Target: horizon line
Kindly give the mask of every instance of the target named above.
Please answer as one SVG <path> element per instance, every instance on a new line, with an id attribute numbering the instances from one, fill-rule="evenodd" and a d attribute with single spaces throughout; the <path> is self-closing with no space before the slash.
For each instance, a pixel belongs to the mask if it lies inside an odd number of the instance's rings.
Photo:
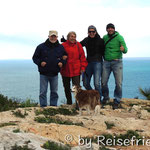
<path id="1" fill-rule="evenodd" d="M 29 59 L 23 58 L 22 59 L 14 58 L 15 59 L 12 58 L 8 59 L 0 59 L 0 61 L 9 60 L 31 60 L 33 59 Z M 137 57 L 130 56 L 126 57 L 123 57 L 123 59 L 130 58 L 150 58 L 150 55 L 149 57 L 143 56 L 145 57 Z"/>

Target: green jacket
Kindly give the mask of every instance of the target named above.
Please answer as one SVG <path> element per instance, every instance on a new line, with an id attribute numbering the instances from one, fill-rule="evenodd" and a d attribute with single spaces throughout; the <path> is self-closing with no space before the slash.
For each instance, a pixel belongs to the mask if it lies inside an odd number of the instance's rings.
<path id="1" fill-rule="evenodd" d="M 127 49 L 128 50 L 126 46 L 126 44 L 123 37 L 117 32 L 115 30 L 115 34 L 112 36 L 118 35 L 109 42 L 108 43 L 105 47 L 104 58 L 104 59 L 109 61 L 112 60 L 117 59 L 121 59 L 122 57 L 122 53 L 127 53 Z M 103 39 L 105 44 L 110 38 L 108 34 L 106 35 L 104 35 Z M 121 44 L 124 48 L 124 52 L 123 52 L 120 50 Z"/>

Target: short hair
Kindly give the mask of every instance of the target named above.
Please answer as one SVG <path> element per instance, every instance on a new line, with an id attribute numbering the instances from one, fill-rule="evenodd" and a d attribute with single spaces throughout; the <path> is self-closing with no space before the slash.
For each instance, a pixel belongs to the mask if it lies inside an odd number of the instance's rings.
<path id="1" fill-rule="evenodd" d="M 76 33 L 74 31 L 70 31 L 67 36 L 67 40 L 69 40 L 70 35 L 73 34 L 76 36 Z"/>

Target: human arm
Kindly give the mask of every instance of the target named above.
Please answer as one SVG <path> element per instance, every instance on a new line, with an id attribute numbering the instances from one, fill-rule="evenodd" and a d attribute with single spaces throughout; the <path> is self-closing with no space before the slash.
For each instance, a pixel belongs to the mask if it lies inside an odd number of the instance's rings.
<path id="1" fill-rule="evenodd" d="M 120 37 L 120 41 L 119 39 L 120 47 L 120 51 L 124 53 L 124 54 L 127 53 L 128 50 L 124 39 L 121 35 Z"/>
<path id="2" fill-rule="evenodd" d="M 84 51 L 81 44 L 78 42 L 77 41 L 78 47 L 79 55 L 81 66 L 81 73 L 85 72 L 85 70 L 88 64 L 86 59 Z"/>
<path id="3" fill-rule="evenodd" d="M 68 57 L 66 52 L 63 46 L 62 47 L 62 55 L 59 62 L 58 61 L 58 65 L 61 69 L 62 66 L 66 64 L 67 58 Z"/>
<path id="4" fill-rule="evenodd" d="M 37 46 L 37 47 L 33 55 L 32 59 L 35 64 L 39 66 L 40 66 L 41 62 L 41 58 L 40 53 L 41 49 L 40 46 Z"/>
<path id="5" fill-rule="evenodd" d="M 86 46 L 87 40 L 87 38 L 83 39 L 81 42 L 80 40 L 80 44 L 82 45 L 82 47 Z"/>

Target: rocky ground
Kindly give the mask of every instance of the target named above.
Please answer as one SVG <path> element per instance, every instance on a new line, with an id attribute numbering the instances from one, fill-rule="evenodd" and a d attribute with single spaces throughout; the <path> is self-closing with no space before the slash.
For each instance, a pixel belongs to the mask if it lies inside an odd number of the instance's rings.
<path id="1" fill-rule="evenodd" d="M 90 141 L 93 137 L 102 140 L 104 134 L 110 134 L 114 136 L 121 134 L 125 134 L 129 130 L 135 131 L 141 135 L 144 144 L 142 145 L 135 144 L 128 146 L 118 146 L 115 144 L 111 144 L 114 146 L 109 147 L 110 142 L 105 146 L 110 148 L 108 149 L 119 150 L 150 150 L 150 101 L 135 99 L 123 99 L 121 104 L 122 108 L 120 109 L 112 110 L 111 105 L 106 105 L 105 109 L 101 109 L 99 114 L 95 116 L 96 115 L 88 115 L 84 111 L 82 116 L 78 115 L 72 116 L 62 115 L 60 114 L 56 116 L 63 119 L 62 120 L 72 121 L 74 123 L 82 123 L 83 126 L 70 125 L 66 125 L 53 123 L 38 123 L 33 119 L 36 117 L 35 110 L 41 110 L 41 107 L 29 108 L 18 108 L 22 113 L 26 113 L 28 114 L 25 118 L 21 118 L 14 116 L 12 111 L 0 112 L 0 126 L 5 123 L 15 123 L 15 125 L 7 126 L 0 127 L 0 150 L 10 150 L 12 145 L 22 145 L 28 142 L 28 146 L 36 150 L 40 150 L 44 149 L 40 146 L 44 143 L 49 140 L 59 143 L 72 145 L 72 150 L 84 150 L 89 149 L 98 150 L 100 146 L 99 146 L 98 142 L 92 143 L 92 145 Z M 68 106 L 64 105 L 63 107 L 70 109 L 75 106 Z M 113 124 L 112 128 L 108 129 L 107 124 Z M 17 133 L 12 132 L 17 129 L 21 131 Z"/>

